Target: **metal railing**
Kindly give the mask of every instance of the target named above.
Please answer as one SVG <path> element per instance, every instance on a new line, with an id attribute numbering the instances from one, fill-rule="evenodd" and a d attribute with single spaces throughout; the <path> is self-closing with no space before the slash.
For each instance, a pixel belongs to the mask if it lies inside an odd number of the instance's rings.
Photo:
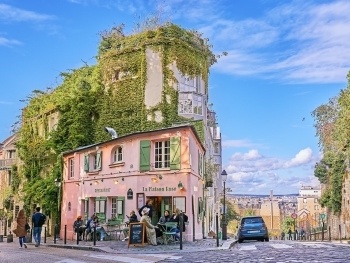
<path id="1" fill-rule="evenodd" d="M 13 164 L 16 164 L 17 160 L 18 159 L 4 159 L 0 160 L 0 168 L 2 167 L 6 167 L 10 168 Z"/>

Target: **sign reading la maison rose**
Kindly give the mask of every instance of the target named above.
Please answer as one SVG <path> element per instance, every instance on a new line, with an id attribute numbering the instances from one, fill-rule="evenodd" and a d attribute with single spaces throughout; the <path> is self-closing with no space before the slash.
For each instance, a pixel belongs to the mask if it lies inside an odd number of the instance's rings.
<path id="1" fill-rule="evenodd" d="M 152 191 L 156 191 L 160 192 L 167 191 L 176 191 L 176 187 L 141 187 L 143 188 L 143 192 Z"/>

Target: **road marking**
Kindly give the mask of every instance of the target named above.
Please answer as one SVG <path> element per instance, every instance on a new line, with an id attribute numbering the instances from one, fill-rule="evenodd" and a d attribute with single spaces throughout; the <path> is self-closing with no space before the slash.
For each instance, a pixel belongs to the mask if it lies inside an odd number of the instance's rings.
<path id="1" fill-rule="evenodd" d="M 313 246 L 319 248 L 331 248 L 331 246 L 326 245 L 318 243 L 314 243 L 306 242 L 308 243 L 304 242 L 299 243 L 306 246 Z"/>
<path id="2" fill-rule="evenodd" d="M 277 249 L 291 248 L 293 247 L 288 245 L 282 244 L 271 244 L 269 245 Z"/>
<path id="3" fill-rule="evenodd" d="M 257 249 L 255 245 L 245 245 L 247 246 L 243 246 L 238 249 L 240 250 L 256 250 Z"/>
<path id="4" fill-rule="evenodd" d="M 84 261 L 79 261 L 70 259 L 66 258 L 68 259 L 64 259 L 60 261 L 54 262 L 57 263 L 87 263 Z"/>
<path id="5" fill-rule="evenodd" d="M 122 256 L 116 255 L 118 256 L 111 255 L 107 255 L 89 254 L 91 255 L 86 255 L 89 257 L 101 259 L 111 260 L 116 261 L 128 263 L 155 263 L 156 261 L 147 260 L 135 258 Z"/>

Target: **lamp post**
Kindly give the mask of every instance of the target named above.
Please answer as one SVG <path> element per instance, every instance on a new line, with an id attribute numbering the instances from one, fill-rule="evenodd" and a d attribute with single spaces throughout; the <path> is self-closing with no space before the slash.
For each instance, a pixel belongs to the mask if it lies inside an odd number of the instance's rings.
<path id="1" fill-rule="evenodd" d="M 59 207 L 60 204 L 59 199 L 59 195 L 61 184 L 61 180 L 60 178 L 56 178 L 55 180 L 55 184 L 57 188 L 57 198 L 58 202 L 57 209 L 56 219 L 54 233 L 54 243 L 56 243 L 56 239 L 58 228 L 58 223 Z"/>
<path id="2" fill-rule="evenodd" d="M 221 174 L 221 176 L 223 183 L 223 191 L 224 195 L 223 208 L 223 215 L 222 232 L 222 240 L 227 240 L 227 230 L 226 213 L 226 203 L 225 205 L 226 199 L 226 194 L 225 185 L 227 178 L 227 174 L 225 170 L 223 170 Z"/>
<path id="3" fill-rule="evenodd" d="M 296 231 L 295 233 L 296 229 L 296 218 L 294 218 L 294 240 L 296 240 Z M 293 212 L 295 215 L 295 203 L 293 203 L 294 212 Z"/>

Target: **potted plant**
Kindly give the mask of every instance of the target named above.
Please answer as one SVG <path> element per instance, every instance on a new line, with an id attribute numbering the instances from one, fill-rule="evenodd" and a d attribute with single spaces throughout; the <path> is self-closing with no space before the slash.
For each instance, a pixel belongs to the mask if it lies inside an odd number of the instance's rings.
<path id="1" fill-rule="evenodd" d="M 210 177 L 210 179 L 206 180 L 205 186 L 208 187 L 213 187 L 213 181 Z"/>

